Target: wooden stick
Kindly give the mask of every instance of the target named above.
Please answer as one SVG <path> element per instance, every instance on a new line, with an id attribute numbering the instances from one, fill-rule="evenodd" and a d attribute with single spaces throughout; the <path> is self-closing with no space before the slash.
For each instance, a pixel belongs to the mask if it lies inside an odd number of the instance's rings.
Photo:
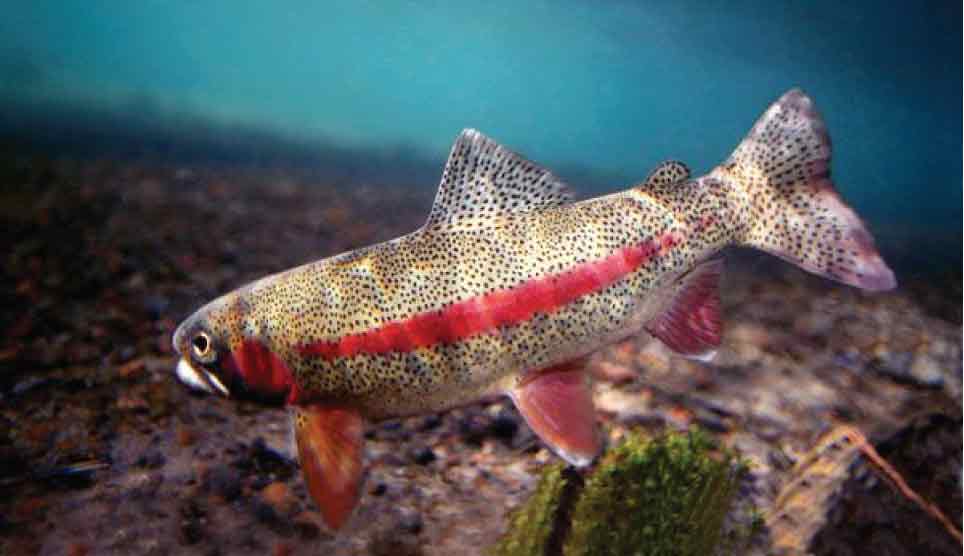
<path id="1" fill-rule="evenodd" d="M 960 543 L 964 544 L 961 533 L 937 506 L 925 500 L 909 486 L 897 470 L 884 459 L 867 440 L 865 436 L 856 428 L 843 425 L 842 436 L 848 437 L 872 463 L 875 470 L 902 495 L 916 503 L 922 509 L 940 522 L 949 533 Z"/>

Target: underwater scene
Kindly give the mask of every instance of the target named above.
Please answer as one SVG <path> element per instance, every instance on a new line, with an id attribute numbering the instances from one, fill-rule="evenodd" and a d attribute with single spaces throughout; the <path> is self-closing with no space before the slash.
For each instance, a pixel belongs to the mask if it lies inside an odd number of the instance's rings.
<path id="1" fill-rule="evenodd" d="M 543 2 L 90 2 L 68 0 L 7 5 L 0 21 L 0 303 L 0 555 L 451 555 L 875 555 L 960 554 L 962 547 L 962 211 L 961 2 Z"/>

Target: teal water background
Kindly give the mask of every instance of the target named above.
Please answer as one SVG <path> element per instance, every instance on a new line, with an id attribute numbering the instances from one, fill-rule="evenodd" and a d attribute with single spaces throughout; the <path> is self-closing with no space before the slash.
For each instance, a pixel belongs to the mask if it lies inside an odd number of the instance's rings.
<path id="1" fill-rule="evenodd" d="M 555 170 L 588 194 L 616 189 L 642 177 L 660 160 L 676 157 L 702 173 L 726 157 L 764 108 L 789 87 L 800 86 L 812 96 L 828 122 L 835 149 L 834 178 L 846 197 L 868 221 L 881 242 L 960 258 L 962 213 L 961 102 L 961 2 L 599 2 L 577 1 L 407 2 L 87 1 L 29 1 L 5 7 L 0 23 L 0 136 L 20 142 L 91 144 L 83 138 L 122 136 L 128 145 L 148 136 L 141 128 L 162 129 L 167 152 L 212 149 L 221 156 L 237 148 L 240 159 L 263 151 L 236 138 L 257 137 L 260 145 L 283 139 L 311 163 L 350 166 L 356 179 L 386 178 L 431 188 L 455 134 L 473 126 Z M 182 136 L 189 146 L 178 151 L 171 146 Z M 284 160 L 284 146 L 272 154 Z"/>

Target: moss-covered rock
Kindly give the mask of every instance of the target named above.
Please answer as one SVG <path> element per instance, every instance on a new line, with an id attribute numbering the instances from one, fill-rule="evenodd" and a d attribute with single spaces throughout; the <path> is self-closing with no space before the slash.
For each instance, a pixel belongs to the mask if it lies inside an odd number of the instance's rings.
<path id="1" fill-rule="evenodd" d="M 503 556 L 562 554 L 569 556 L 607 554 L 632 555 L 705 555 L 713 553 L 719 541 L 723 520 L 744 467 L 731 453 L 715 451 L 710 439 L 698 430 L 683 434 L 670 434 L 657 440 L 633 432 L 620 445 L 609 451 L 583 482 L 578 474 L 558 464 L 548 467 L 530 500 L 512 515 L 508 533 L 495 548 L 494 553 Z"/>
<path id="2" fill-rule="evenodd" d="M 564 473 L 565 467 L 561 464 L 550 465 L 543 473 L 536 489 L 525 505 L 515 512 L 510 518 L 509 531 L 497 548 L 495 554 L 504 555 L 543 554 L 545 546 L 550 542 L 556 522 L 556 516 L 563 498 L 563 494 L 567 487 L 572 488 Z"/>

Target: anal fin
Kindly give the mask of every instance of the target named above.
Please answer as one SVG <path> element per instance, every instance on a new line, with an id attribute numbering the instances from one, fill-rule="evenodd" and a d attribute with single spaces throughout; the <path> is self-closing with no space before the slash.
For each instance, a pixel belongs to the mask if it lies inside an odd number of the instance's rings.
<path id="1" fill-rule="evenodd" d="M 293 421 L 300 462 L 309 493 L 318 506 L 327 525 L 334 530 L 340 529 L 346 522 L 357 502 L 364 474 L 363 461 L 364 421 L 356 409 L 318 405 L 295 407 Z"/>
<path id="2" fill-rule="evenodd" d="M 572 465 L 580 467 L 590 465 L 600 451 L 600 442 L 596 431 L 595 414 L 588 378 L 583 368 L 585 359 L 540 371 L 532 376 L 526 378 L 509 393 L 516 406 L 534 432 L 556 453 Z"/>
<path id="3" fill-rule="evenodd" d="M 723 268 L 723 259 L 714 259 L 699 264 L 681 279 L 667 308 L 646 325 L 646 330 L 661 341 L 672 350 L 687 357 L 703 361 L 710 361 L 721 343 L 722 331 L 722 321 L 720 313 L 719 283 Z"/>

